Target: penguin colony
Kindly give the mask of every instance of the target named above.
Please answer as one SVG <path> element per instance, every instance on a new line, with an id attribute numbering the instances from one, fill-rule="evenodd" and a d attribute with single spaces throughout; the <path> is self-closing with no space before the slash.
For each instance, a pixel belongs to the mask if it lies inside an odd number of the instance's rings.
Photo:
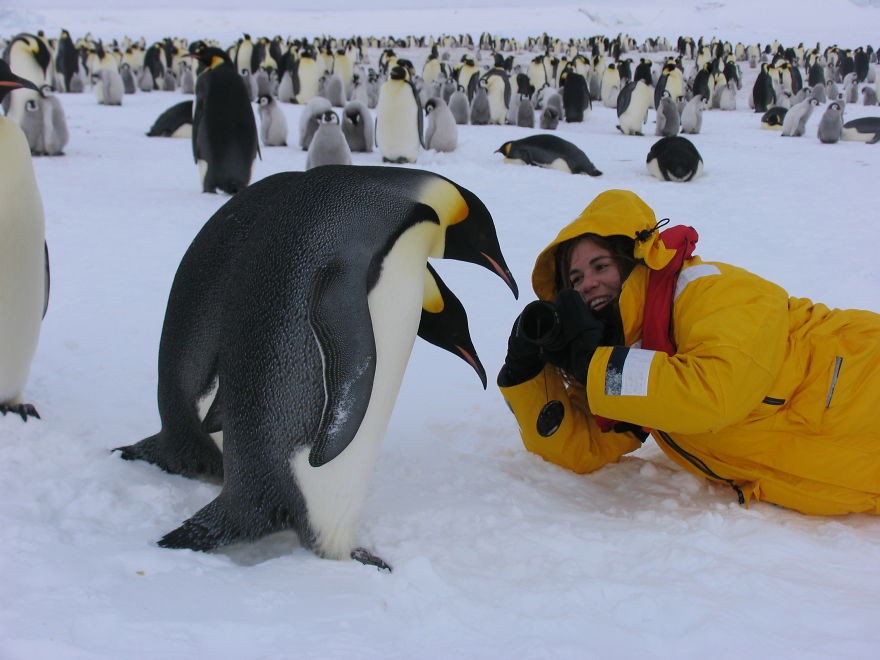
<path id="1" fill-rule="evenodd" d="M 57 39 L 23 33 L 2 40 L 0 148 L 6 172 L 0 182 L 28 192 L 16 213 L 1 217 L 12 251 L 0 260 L 0 278 L 26 282 L 10 299 L 0 297 L 0 410 L 26 419 L 40 416 L 22 396 L 48 298 L 48 253 L 30 156 L 63 156 L 69 140 L 62 104 L 65 94 L 92 92 L 98 104 L 124 108 L 126 95 L 176 90 L 194 98 L 170 106 L 145 133 L 151 137 L 189 137 L 204 193 L 219 191 L 232 197 L 203 227 L 180 263 L 169 297 L 159 350 L 159 433 L 118 449 L 123 458 L 150 462 L 171 473 L 222 480 L 221 495 L 159 541 L 162 546 L 204 550 L 293 528 L 305 546 L 324 558 L 353 558 L 387 569 L 387 562 L 355 544 L 354 528 L 412 344 L 417 336 L 463 358 L 486 386 L 486 374 L 470 338 L 464 307 L 427 261 L 428 256 L 470 261 L 493 271 L 516 294 L 516 283 L 505 265 L 488 210 L 472 193 L 447 179 L 418 169 L 381 167 L 381 163 L 418 164 L 426 149 L 440 154 L 458 149 L 466 130 L 516 131 L 497 151 L 505 159 L 577 174 L 602 175 L 585 154 L 586 140 L 553 136 L 559 125 L 589 123 L 596 113 L 616 113 L 616 133 L 623 141 L 654 134 L 645 162 L 658 181 L 693 182 L 704 172 L 696 141 L 715 111 L 753 111 L 755 125 L 791 138 L 815 135 L 819 144 L 880 141 L 880 117 L 844 118 L 847 106 L 877 104 L 877 55 L 872 49 L 697 42 L 594 37 L 564 41 L 545 35 L 520 41 L 483 35 L 478 46 L 469 36 L 287 40 L 246 35 L 231 45 L 168 38 L 152 44 L 127 39 L 108 44 L 62 31 Z M 304 151 L 305 168 L 251 182 L 252 169 L 261 147 Z M 268 421 L 257 414 L 268 402 L 249 400 L 256 382 L 283 414 Z M 330 215 L 326 209 L 339 199 L 368 200 L 366 205 Z M 260 254 L 260 269 L 230 268 L 239 256 Z M 370 285 L 358 295 L 348 283 L 359 272 Z M 294 320 L 289 325 L 253 323 L 265 317 Z M 289 136 L 287 119 L 298 115 L 298 136 Z M 280 354 L 291 369 L 266 368 Z M 256 440 L 254 428 L 268 427 L 270 440 Z M 752 70 L 754 83 L 744 87 L 743 68 Z M 425 53 L 423 66 L 402 54 Z M 357 233 L 343 219 L 357 214 Z M 309 259 L 285 259 L 291 251 Z"/>

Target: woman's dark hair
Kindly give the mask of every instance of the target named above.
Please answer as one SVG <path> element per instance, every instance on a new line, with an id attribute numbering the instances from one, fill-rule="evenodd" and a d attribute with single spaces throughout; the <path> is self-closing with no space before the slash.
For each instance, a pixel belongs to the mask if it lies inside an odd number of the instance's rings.
<path id="1" fill-rule="evenodd" d="M 563 242 L 558 245 L 555 251 L 555 289 L 557 293 L 561 290 L 571 288 L 568 276 L 570 265 L 571 254 L 575 246 L 583 240 L 587 239 L 609 252 L 619 268 L 621 275 L 621 281 L 625 281 L 637 263 L 633 255 L 635 244 L 633 239 L 623 235 L 601 236 L 597 234 L 585 233 Z"/>
<path id="2" fill-rule="evenodd" d="M 609 252 L 620 270 L 621 282 L 625 281 L 637 263 L 634 254 L 635 240 L 622 235 L 602 236 L 590 233 L 585 233 L 559 244 L 555 251 L 555 281 L 556 293 L 562 290 L 572 288 L 568 278 L 571 254 L 575 246 L 583 240 L 587 239 Z M 623 326 L 619 308 L 619 300 L 615 299 L 599 313 L 604 327 L 601 345 L 622 345 L 625 340 Z"/>

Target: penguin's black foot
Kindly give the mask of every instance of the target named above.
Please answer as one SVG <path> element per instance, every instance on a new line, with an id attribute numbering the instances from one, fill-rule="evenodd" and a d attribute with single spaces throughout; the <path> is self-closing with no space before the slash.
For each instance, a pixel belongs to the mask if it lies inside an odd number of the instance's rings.
<path id="1" fill-rule="evenodd" d="M 351 554 L 351 558 L 358 561 L 363 564 L 367 565 L 376 566 L 378 570 L 386 570 L 391 573 L 392 567 L 379 557 L 373 554 L 365 548 L 359 547 L 352 550 Z"/>
<path id="2" fill-rule="evenodd" d="M 28 422 L 28 417 L 34 417 L 40 420 L 40 416 L 35 408 L 32 404 L 25 403 L 13 404 L 15 405 L 4 404 L 0 404 L 0 411 L 5 416 L 9 412 L 20 415 L 24 422 Z"/>
<path id="3" fill-rule="evenodd" d="M 203 448 L 190 446 L 188 452 L 186 444 L 181 442 L 169 449 L 158 433 L 132 445 L 117 447 L 111 451 L 118 452 L 124 460 L 142 460 L 156 465 L 168 473 L 181 475 L 190 478 L 202 478 L 214 481 L 221 481 L 223 476 L 222 455 L 216 447 Z"/>

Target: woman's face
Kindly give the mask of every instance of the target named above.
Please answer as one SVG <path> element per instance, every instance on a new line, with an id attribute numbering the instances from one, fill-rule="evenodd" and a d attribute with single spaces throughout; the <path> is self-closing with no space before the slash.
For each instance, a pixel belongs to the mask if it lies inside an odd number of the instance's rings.
<path id="1" fill-rule="evenodd" d="M 622 278 L 618 264 L 609 251 L 586 237 L 579 241 L 573 248 L 570 254 L 570 263 L 568 277 L 571 288 L 578 292 L 586 304 L 596 311 L 603 309 L 620 295 L 622 284 Z"/>

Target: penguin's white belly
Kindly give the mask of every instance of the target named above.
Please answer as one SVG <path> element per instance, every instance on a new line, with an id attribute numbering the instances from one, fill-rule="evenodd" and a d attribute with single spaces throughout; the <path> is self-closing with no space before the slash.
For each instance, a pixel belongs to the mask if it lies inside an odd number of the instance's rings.
<path id="1" fill-rule="evenodd" d="M 423 222 L 405 232 L 397 241 L 383 263 L 380 279 L 367 297 L 376 345 L 376 367 L 370 400 L 360 427 L 348 447 L 336 458 L 320 467 L 310 466 L 308 458 L 311 444 L 296 451 L 291 458 L 291 469 L 305 500 L 310 525 L 316 536 L 316 553 L 329 558 L 348 559 L 353 548 L 357 522 L 365 497 L 375 461 L 386 430 L 419 326 L 424 289 L 425 263 L 438 231 L 436 223 Z"/>
<path id="2" fill-rule="evenodd" d="M 200 399 L 196 403 L 197 413 L 200 420 L 204 420 L 216 397 L 219 385 L 219 380 L 216 375 L 208 392 Z M 215 432 L 209 434 L 220 451 L 223 452 L 223 431 Z"/>
<path id="3" fill-rule="evenodd" d="M 0 402 L 18 403 L 27 378 L 38 341 L 45 299 L 44 218 L 42 204 L 32 166 L 29 146 L 23 132 L 9 120 L 0 117 L 0 150 L 5 155 L 0 161 L 0 199 L 4 200 L 4 210 L 0 217 L 0 334 Z"/>

